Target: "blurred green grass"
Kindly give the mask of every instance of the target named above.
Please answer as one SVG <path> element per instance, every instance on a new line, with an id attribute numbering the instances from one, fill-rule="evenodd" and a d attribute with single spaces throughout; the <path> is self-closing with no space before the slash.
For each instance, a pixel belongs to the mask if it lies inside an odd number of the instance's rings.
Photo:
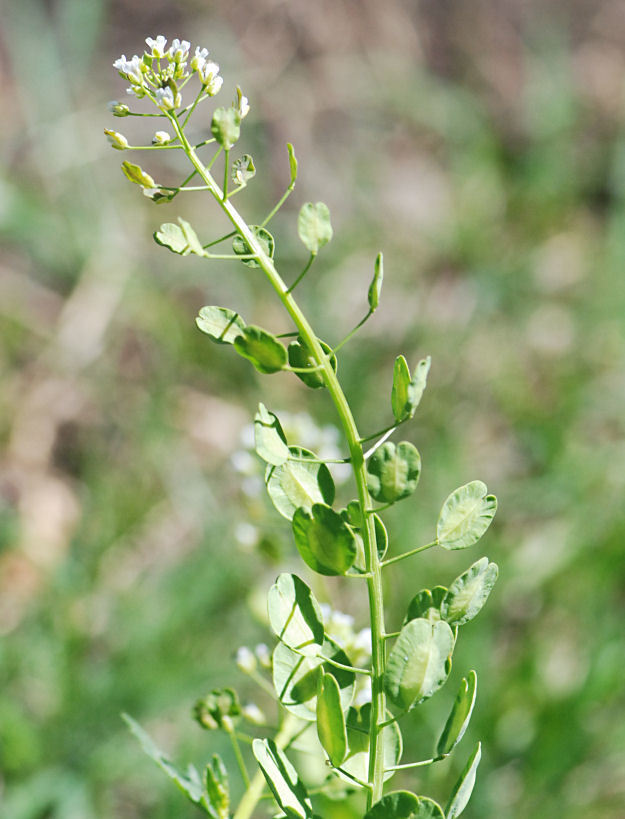
<path id="1" fill-rule="evenodd" d="M 624 534 L 625 252 L 623 94 L 625 26 L 617 4 L 541 3 L 362 3 L 357 18 L 350 2 L 150 5 L 8 0 L 3 30 L 5 135 L 0 182 L 0 366 L 4 375 L 0 401 L 0 757 L 3 814 L 12 819 L 193 816 L 193 811 L 140 753 L 118 716 L 130 711 L 180 760 L 201 760 L 222 747 L 218 737 L 201 734 L 188 717 L 192 701 L 213 686 L 235 681 L 246 699 L 255 696 L 231 661 L 237 645 L 268 639 L 253 602 L 271 584 L 278 563 L 295 566 L 285 528 L 261 498 L 244 493 L 230 457 L 259 399 L 276 411 L 308 409 L 322 425 L 335 422 L 328 401 L 283 375 L 259 380 L 243 362 L 205 342 L 192 319 L 205 302 L 235 306 L 249 319 L 282 331 L 284 320 L 252 271 L 179 259 L 150 243 L 152 229 L 181 211 L 209 237 L 223 227 L 198 198 L 157 210 L 125 183 L 101 130 L 127 124 L 108 116 L 104 103 L 124 90 L 110 63 L 120 52 L 135 53 L 146 35 L 191 36 L 221 62 L 228 96 L 239 80 L 253 105 L 243 140 L 260 170 L 244 206 L 251 220 L 268 208 L 287 180 L 285 141 L 293 140 L 302 168 L 295 196 L 275 223 L 279 262 L 294 273 L 301 261 L 293 220 L 301 201 L 323 199 L 331 207 L 337 235 L 300 292 L 322 336 L 334 342 L 361 317 L 375 253 L 385 252 L 386 281 L 380 311 L 341 357 L 340 374 L 365 432 L 385 424 L 394 355 L 434 357 L 429 387 L 415 424 L 406 433 L 424 456 L 420 493 L 387 516 L 396 551 L 429 538 L 441 500 L 457 485 L 479 476 L 501 498 L 496 526 L 472 555 L 428 555 L 395 575 L 389 622 L 400 622 L 409 596 L 428 583 L 448 582 L 484 551 L 501 566 L 501 579 L 483 615 L 463 631 L 448 688 L 405 722 L 406 756 L 427 752 L 460 677 L 472 666 L 479 673 L 479 708 L 457 759 L 401 782 L 443 800 L 471 740 L 483 739 L 485 752 L 468 817 L 515 819 L 526 816 L 616 819 L 624 814 L 623 693 Z M 268 538 L 252 553 L 237 538 L 237 526 L 249 518 Z M 363 603 L 339 583 L 331 594 L 365 623 Z M 328 818 L 351 817 L 348 807 L 327 805 Z"/>

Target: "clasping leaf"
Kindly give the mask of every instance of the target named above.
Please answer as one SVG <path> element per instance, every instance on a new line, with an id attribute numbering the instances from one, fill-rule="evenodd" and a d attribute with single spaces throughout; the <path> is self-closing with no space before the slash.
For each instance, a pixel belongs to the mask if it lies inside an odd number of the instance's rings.
<path id="1" fill-rule="evenodd" d="M 310 350 L 302 338 L 298 336 L 297 340 L 292 342 L 288 348 L 288 357 L 289 365 L 296 368 L 311 368 L 312 372 L 299 372 L 295 373 L 306 385 L 314 389 L 325 387 L 325 382 L 322 374 L 320 370 L 313 371 L 317 364 Z M 331 348 L 324 342 L 318 339 L 320 345 L 323 351 L 330 356 L 330 363 L 335 373 L 337 370 L 337 360 L 335 355 L 331 354 Z"/>
<path id="2" fill-rule="evenodd" d="M 340 690 L 335 677 L 331 674 L 323 673 L 319 679 L 319 686 L 317 696 L 317 731 L 319 739 L 333 766 L 338 768 L 344 760 L 347 752 L 347 739 L 345 719 L 340 698 Z"/>
<path id="3" fill-rule="evenodd" d="M 357 546 L 354 534 L 341 515 L 325 504 L 315 502 L 310 510 L 300 507 L 294 513 L 292 525 L 296 545 L 303 560 L 315 571 L 324 575 L 344 575 L 356 560 Z"/>
<path id="4" fill-rule="evenodd" d="M 439 545 L 447 550 L 463 549 L 469 547 L 479 540 L 488 528 L 495 514 L 497 507 L 497 501 L 495 495 L 487 495 L 487 486 L 481 481 L 477 480 L 460 487 L 450 494 L 444 503 L 440 513 L 437 525 L 437 537 Z"/>
<path id="5" fill-rule="evenodd" d="M 498 576 L 498 565 L 489 562 L 485 556 L 475 563 L 452 583 L 441 604 L 441 615 L 451 626 L 461 626 L 473 619 L 479 612 L 486 602 L 494 586 Z"/>
<path id="6" fill-rule="evenodd" d="M 252 746 L 253 753 L 272 792 L 279 806 L 288 817 L 294 817 L 298 819 L 312 819 L 313 815 L 312 806 L 308 794 L 295 769 L 284 754 L 271 739 L 254 739 Z"/>
<path id="7" fill-rule="evenodd" d="M 297 575 L 282 573 L 268 592 L 268 612 L 270 624 L 273 631 L 284 644 L 305 654 L 313 656 L 319 653 L 325 637 L 320 607 L 310 588 Z"/>
<path id="8" fill-rule="evenodd" d="M 255 225 L 250 225 L 249 228 L 258 241 L 267 257 L 273 258 L 275 247 L 275 241 L 273 236 L 269 231 L 262 227 Z M 253 251 L 246 240 L 241 236 L 237 235 L 233 240 L 232 248 L 234 253 L 239 256 L 252 255 Z M 251 268 L 257 268 L 261 266 L 256 258 L 250 258 L 248 259 L 241 259 L 242 263 Z"/>
<path id="9" fill-rule="evenodd" d="M 384 444 L 372 455 L 367 464 L 367 476 L 369 492 L 374 499 L 382 503 L 393 503 L 410 495 L 416 488 L 419 479 L 421 467 L 421 459 L 419 453 L 414 445 L 404 441 L 396 445 L 390 441 Z"/>
<path id="10" fill-rule="evenodd" d="M 424 392 L 431 363 L 431 359 L 429 356 L 418 363 L 412 378 L 405 357 L 401 355 L 396 358 L 394 366 L 391 400 L 392 409 L 395 419 L 399 423 L 413 417 Z"/>
<path id="11" fill-rule="evenodd" d="M 333 231 L 330 220 L 330 213 L 328 207 L 322 201 L 315 204 L 310 202 L 303 205 L 299 213 L 298 220 L 298 233 L 301 240 L 307 249 L 314 255 L 318 254 L 319 249 L 325 245 L 332 239 Z"/>
<path id="12" fill-rule="evenodd" d="M 462 680 L 461 684 L 449 717 L 437 744 L 436 751 L 437 756 L 448 755 L 460 741 L 464 735 L 469 723 L 476 699 L 477 677 L 476 672 L 472 670 L 467 677 Z"/>
<path id="13" fill-rule="evenodd" d="M 364 819 L 445 819 L 442 809 L 437 803 L 427 797 L 417 796 L 409 791 L 395 791 L 386 795 L 367 812 Z"/>
<path id="14" fill-rule="evenodd" d="M 278 466 L 284 463 L 288 460 L 290 453 L 286 442 L 286 438 L 279 420 L 275 414 L 267 410 L 264 404 L 260 403 L 254 421 L 255 451 L 265 462 Z"/>

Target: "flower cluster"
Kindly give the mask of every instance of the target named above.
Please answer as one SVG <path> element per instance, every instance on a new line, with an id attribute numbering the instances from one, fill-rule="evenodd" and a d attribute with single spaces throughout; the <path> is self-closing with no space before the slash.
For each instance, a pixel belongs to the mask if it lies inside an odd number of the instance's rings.
<path id="1" fill-rule="evenodd" d="M 174 110 L 182 106 L 181 86 L 195 73 L 198 77 L 207 96 L 215 96 L 222 87 L 223 79 L 219 74 L 219 65 L 208 59 L 208 49 L 196 47 L 194 55 L 190 57 L 191 44 L 185 40 L 173 39 L 169 48 L 166 39 L 162 34 L 154 38 L 150 37 L 146 38 L 147 47 L 142 56 L 134 55 L 130 60 L 124 55 L 114 61 L 113 65 L 124 79 L 130 82 L 127 93 L 140 99 L 146 96 L 150 97 L 158 107 L 165 111 Z M 117 116 L 125 116 L 124 107 L 117 103 L 120 113 L 113 111 Z M 239 98 L 239 111 L 247 105 L 247 100 Z"/>

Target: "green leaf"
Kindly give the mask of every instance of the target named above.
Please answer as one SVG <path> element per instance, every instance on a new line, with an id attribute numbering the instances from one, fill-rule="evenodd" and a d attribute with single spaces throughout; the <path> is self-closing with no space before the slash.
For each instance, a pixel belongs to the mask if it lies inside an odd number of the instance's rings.
<path id="1" fill-rule="evenodd" d="M 294 151 L 293 145 L 291 143 L 287 143 L 288 156 L 289 160 L 290 174 L 290 187 L 293 188 L 295 184 L 297 178 L 298 168 L 298 161 L 295 156 Z"/>
<path id="2" fill-rule="evenodd" d="M 339 767 L 345 758 L 347 751 L 347 739 L 345 719 L 340 698 L 340 690 L 335 677 L 331 674 L 323 673 L 319 679 L 316 714 L 317 720 L 317 732 L 320 741 L 334 767 Z"/>
<path id="3" fill-rule="evenodd" d="M 249 228 L 258 241 L 265 254 L 273 259 L 275 248 L 275 242 L 274 238 L 270 232 L 264 228 L 256 225 L 250 225 Z M 254 252 L 245 239 L 241 236 L 237 235 L 233 240 L 232 248 L 234 253 L 241 256 L 245 255 L 249 255 Z M 260 264 L 256 258 L 242 259 L 242 263 L 251 268 L 259 268 Z"/>
<path id="4" fill-rule="evenodd" d="M 315 454 L 300 447 L 289 447 L 290 455 L 301 460 L 290 460 L 278 467 L 268 467 L 265 477 L 268 493 L 278 512 L 289 520 L 293 519 L 294 512 L 301 507 L 309 509 L 316 503 L 325 503 L 330 505 L 334 502 L 335 490 L 334 482 L 326 464 L 318 463 Z"/>
<path id="5" fill-rule="evenodd" d="M 411 379 L 409 367 L 404 356 L 400 355 L 395 359 L 391 400 L 392 410 L 395 418 L 398 423 L 413 417 L 424 391 L 432 359 L 429 356 L 418 363 L 413 377 Z"/>
<path id="6" fill-rule="evenodd" d="M 303 205 L 299 212 L 298 221 L 298 233 L 301 240 L 307 249 L 314 255 L 318 254 L 319 249 L 328 243 L 332 238 L 333 232 L 330 220 L 330 213 L 328 207 L 322 201 L 315 204 L 310 202 Z"/>
<path id="7" fill-rule="evenodd" d="M 259 403 L 259 407 L 254 419 L 255 451 L 265 462 L 278 466 L 284 463 L 288 460 L 290 453 L 286 442 L 286 438 L 278 418 L 275 414 L 267 410 L 263 403 Z"/>
<path id="8" fill-rule="evenodd" d="M 461 814 L 468 803 L 474 788 L 477 770 L 481 759 L 481 743 L 478 742 L 477 746 L 471 755 L 458 781 L 455 786 L 445 812 L 446 819 L 455 819 Z"/>
<path id="9" fill-rule="evenodd" d="M 269 374 L 281 371 L 287 362 L 286 350 L 276 337 L 258 326 L 248 324 L 234 340 L 233 344 L 234 348 L 240 355 L 249 360 L 257 371 L 263 374 Z"/>
<path id="10" fill-rule="evenodd" d="M 364 544 L 362 536 L 362 517 L 360 513 L 360 505 L 357 500 L 353 500 L 348 504 L 347 508 L 341 511 L 341 515 L 346 522 L 351 526 L 356 535 L 358 554 L 357 566 L 364 569 L 366 562 L 364 552 Z M 385 526 L 381 518 L 377 513 L 373 513 L 373 517 L 376 539 L 376 547 L 379 559 L 382 560 L 386 553 L 388 546 L 388 534 Z"/>
<path id="11" fill-rule="evenodd" d="M 245 186 L 249 180 L 255 176 L 256 171 L 253 159 L 250 154 L 245 154 L 233 162 L 231 171 L 233 181 L 239 185 Z"/>
<path id="12" fill-rule="evenodd" d="M 124 713 L 122 717 L 128 726 L 131 732 L 139 741 L 143 750 L 194 804 L 200 803 L 203 795 L 203 790 L 199 774 L 191 765 L 186 776 L 180 773 L 171 763 L 166 755 L 156 745 L 151 738 L 134 719 Z"/>
<path id="13" fill-rule="evenodd" d="M 348 773 L 365 782 L 368 778 L 371 703 L 366 703 L 360 708 L 350 707 L 346 719 L 348 750 L 347 757 L 341 767 Z M 385 766 L 392 767 L 399 764 L 403 749 L 401 732 L 396 721 L 382 728 L 382 741 L 384 745 L 384 752 Z M 391 778 L 395 772 L 387 770 L 384 776 L 385 781 Z M 349 782 L 348 776 L 343 778 L 339 772 L 339 776 Z M 389 719 L 392 715 L 387 711 Z"/>
<path id="14" fill-rule="evenodd" d="M 376 259 L 373 278 L 368 291 L 368 301 L 371 313 L 375 312 L 378 306 L 383 282 L 383 254 L 379 253 Z"/>
<path id="15" fill-rule="evenodd" d="M 440 513 L 437 525 L 437 537 L 439 545 L 447 550 L 463 549 L 469 547 L 479 540 L 488 528 L 495 514 L 497 507 L 497 501 L 494 495 L 487 495 L 487 486 L 482 482 L 477 480 L 460 487 L 450 494 L 444 503 Z"/>
<path id="16" fill-rule="evenodd" d="M 476 699 L 477 679 L 476 671 L 471 670 L 467 678 L 463 678 L 450 714 L 436 747 L 436 755 L 440 756 L 449 754 L 460 741 L 464 735 L 469 723 Z"/>
<path id="17" fill-rule="evenodd" d="M 325 638 L 322 616 L 319 605 L 310 588 L 297 575 L 282 573 L 268 592 L 268 612 L 271 628 L 283 643 L 308 655 L 318 654 Z"/>
<path id="18" fill-rule="evenodd" d="M 295 769 L 284 754 L 271 739 L 254 739 L 252 746 L 253 753 L 272 792 L 279 806 L 288 817 L 296 817 L 296 819 L 312 819 L 313 815 L 311 802 L 306 790 Z"/>
<path id="19" fill-rule="evenodd" d="M 324 575 L 343 575 L 352 566 L 356 558 L 357 550 L 355 536 L 340 514 L 325 504 L 315 503 L 310 510 L 303 507 L 298 508 L 294 514 L 292 523 L 295 542 L 302 559 L 315 571 Z"/>
<path id="20" fill-rule="evenodd" d="M 319 675 L 323 672 L 331 674 L 336 678 L 340 691 L 341 707 L 345 712 L 349 707 L 354 694 L 355 673 L 349 670 L 337 668 L 318 656 L 301 656 L 280 641 L 273 652 L 273 683 L 278 697 L 285 708 L 298 717 L 307 721 L 316 721 L 316 708 L 319 679 Z M 349 657 L 334 641 L 326 637 L 320 653 L 323 657 L 348 666 L 350 665 Z"/>
<path id="21" fill-rule="evenodd" d="M 498 576 L 498 566 L 494 563 L 489 563 L 487 558 L 483 557 L 475 563 L 452 583 L 441 605 L 441 615 L 451 626 L 461 626 L 473 619 L 485 604 L 494 586 Z"/>
<path id="22" fill-rule="evenodd" d="M 124 175 L 132 182 L 146 188 L 154 188 L 158 187 L 154 179 L 139 166 L 128 161 L 124 161 L 121 166 Z"/>
<path id="23" fill-rule="evenodd" d="M 215 813 L 218 819 L 230 819 L 229 806 L 230 802 L 228 778 L 226 769 L 219 755 L 214 754 L 210 763 L 206 766 L 204 778 L 206 791 L 206 798 L 207 806 L 211 814 Z"/>
<path id="24" fill-rule="evenodd" d="M 227 108 L 221 107 L 214 111 L 211 124 L 211 131 L 213 136 L 219 144 L 226 150 L 230 150 L 238 140 L 240 136 L 240 131 L 241 117 L 237 110 L 232 107 Z"/>
<path id="25" fill-rule="evenodd" d="M 386 795 L 367 812 L 364 819 L 445 819 L 443 812 L 439 805 L 427 797 L 421 797 L 406 791 L 395 791 Z"/>
<path id="26" fill-rule="evenodd" d="M 433 695 L 444 683 L 449 673 L 451 665 L 450 661 L 454 646 L 454 638 L 450 626 L 444 621 L 433 622 L 423 619 L 416 619 L 407 623 L 403 628 L 389 656 L 384 681 L 386 691 L 391 702 L 402 711 L 407 711 Z"/>
<path id="27" fill-rule="evenodd" d="M 199 329 L 210 337 L 215 343 L 224 344 L 232 344 L 237 337 L 241 335 L 246 326 L 244 321 L 239 314 L 232 310 L 227 308 L 215 306 L 204 306 L 199 310 L 199 315 L 196 319 L 196 323 Z"/>
<path id="28" fill-rule="evenodd" d="M 297 340 L 292 342 L 288 348 L 288 360 L 290 366 L 298 368 L 315 368 L 317 365 L 312 353 L 302 338 L 298 336 Z M 297 377 L 301 380 L 308 386 L 314 389 L 325 387 L 325 382 L 321 370 L 308 373 L 296 373 Z M 329 354 L 332 352 L 330 347 L 324 342 L 318 339 L 320 345 L 325 353 Z M 337 370 L 337 360 L 335 355 L 331 355 L 330 359 L 330 363 L 335 373 Z"/>
<path id="29" fill-rule="evenodd" d="M 401 442 L 397 446 L 391 442 L 387 442 L 377 449 L 368 461 L 367 470 L 368 489 L 373 498 L 382 503 L 393 503 L 407 497 L 414 492 L 418 482 L 421 468 L 421 458 L 415 446 L 408 442 Z"/>
<path id="30" fill-rule="evenodd" d="M 440 611 L 442 602 L 447 592 L 447 588 L 440 586 L 436 586 L 433 590 L 424 589 L 417 593 L 411 601 L 404 621 L 405 623 L 415 619 L 421 618 L 429 620 L 432 622 L 443 619 Z"/>

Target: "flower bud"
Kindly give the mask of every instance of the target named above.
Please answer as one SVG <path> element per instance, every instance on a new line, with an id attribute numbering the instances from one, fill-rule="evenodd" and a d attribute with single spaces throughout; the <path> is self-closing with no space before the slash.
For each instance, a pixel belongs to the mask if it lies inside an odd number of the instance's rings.
<path id="1" fill-rule="evenodd" d="M 242 646 L 237 650 L 236 657 L 236 663 L 239 669 L 245 673 L 250 674 L 256 670 L 257 666 L 257 659 L 251 650 L 247 646 Z"/>
<path id="2" fill-rule="evenodd" d="M 249 703 L 242 707 L 242 715 L 247 721 L 255 725 L 265 725 L 267 721 L 266 717 L 262 710 L 254 703 Z"/>
<path id="3" fill-rule="evenodd" d="M 263 668 L 270 669 L 271 667 L 271 654 L 269 649 L 267 645 L 263 643 L 259 643 L 255 648 L 255 653 L 258 660 L 260 664 Z"/>
<path id="4" fill-rule="evenodd" d="M 129 145 L 128 141 L 125 136 L 115 131 L 107 129 L 103 129 L 106 135 L 113 148 L 119 150 L 123 150 L 128 149 Z"/>
<path id="5" fill-rule="evenodd" d="M 197 701 L 193 710 L 194 716 L 200 725 L 208 730 L 214 730 L 218 728 L 223 728 L 229 732 L 233 730 L 234 726 L 232 718 L 241 715 L 241 709 L 237 694 L 232 688 L 214 690 L 204 698 Z"/>
<path id="6" fill-rule="evenodd" d="M 108 104 L 108 109 L 114 116 L 119 117 L 126 117 L 130 115 L 130 110 L 128 106 L 118 101 L 110 101 Z"/>
<path id="7" fill-rule="evenodd" d="M 171 137 L 169 133 L 165 131 L 156 131 L 152 139 L 152 145 L 163 145 L 167 144 L 171 141 Z"/>

